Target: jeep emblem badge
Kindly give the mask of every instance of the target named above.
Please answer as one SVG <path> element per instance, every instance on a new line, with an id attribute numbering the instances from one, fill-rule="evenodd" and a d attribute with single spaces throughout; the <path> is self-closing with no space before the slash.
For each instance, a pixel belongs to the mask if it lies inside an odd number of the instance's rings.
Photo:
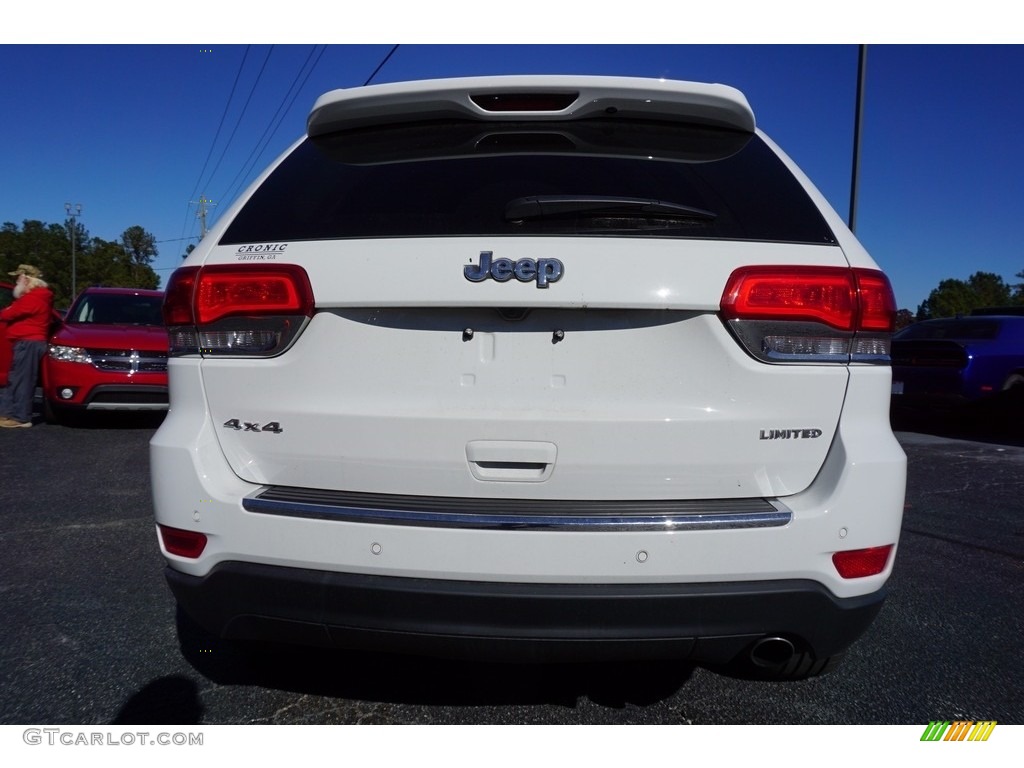
<path id="1" fill-rule="evenodd" d="M 464 277 L 473 282 L 481 282 L 489 278 L 499 282 L 505 282 L 514 277 L 521 282 L 536 281 L 537 288 L 547 288 L 550 283 L 556 282 L 563 276 L 564 264 L 559 259 L 535 259 L 525 258 L 514 261 L 505 258 L 493 259 L 492 251 L 481 251 L 479 265 L 468 264 L 464 269 Z"/>

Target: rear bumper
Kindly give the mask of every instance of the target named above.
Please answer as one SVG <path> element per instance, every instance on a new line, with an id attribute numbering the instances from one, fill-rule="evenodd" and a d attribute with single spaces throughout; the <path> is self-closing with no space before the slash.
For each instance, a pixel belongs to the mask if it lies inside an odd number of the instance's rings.
<path id="1" fill-rule="evenodd" d="M 885 588 L 870 594 L 841 600 L 816 582 L 804 580 L 695 584 L 550 584 L 450 581 L 351 574 L 237 562 L 223 562 L 205 576 L 192 576 L 167 568 L 166 578 L 180 606 L 205 629 L 220 637 L 273 640 L 320 646 L 380 650 L 419 655 L 513 661 L 550 661 L 672 658 L 712 664 L 729 662 L 763 637 L 782 636 L 821 659 L 846 650 L 872 623 L 886 596 Z"/>
<path id="2" fill-rule="evenodd" d="M 971 401 L 981 395 L 977 386 L 964 377 L 964 373 L 961 369 L 893 366 L 892 375 L 894 400 L 908 404 L 929 403 L 954 405 Z"/>

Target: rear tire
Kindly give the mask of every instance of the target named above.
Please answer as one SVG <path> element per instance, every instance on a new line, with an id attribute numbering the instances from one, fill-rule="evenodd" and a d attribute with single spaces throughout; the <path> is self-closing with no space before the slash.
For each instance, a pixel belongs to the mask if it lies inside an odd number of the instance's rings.
<path id="1" fill-rule="evenodd" d="M 42 401 L 42 415 L 45 423 L 52 425 L 59 425 L 62 421 L 62 415 L 58 406 L 56 406 L 44 397 Z"/>

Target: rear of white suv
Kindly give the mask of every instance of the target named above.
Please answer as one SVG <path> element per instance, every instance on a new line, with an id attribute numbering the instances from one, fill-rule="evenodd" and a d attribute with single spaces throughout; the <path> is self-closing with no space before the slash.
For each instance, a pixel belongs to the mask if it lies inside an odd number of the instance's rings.
<path id="1" fill-rule="evenodd" d="M 156 518 L 170 586 L 184 611 L 213 634 L 421 654 L 534 660 L 664 658 L 739 665 L 766 677 L 796 679 L 829 670 L 881 608 L 900 532 L 906 460 L 889 427 L 889 341 L 896 309 L 888 281 L 813 185 L 758 128 L 743 94 L 725 86 L 629 78 L 528 76 L 401 83 L 330 92 L 317 100 L 305 136 L 267 170 L 171 277 L 164 310 L 171 337 L 171 410 L 150 445 Z"/>

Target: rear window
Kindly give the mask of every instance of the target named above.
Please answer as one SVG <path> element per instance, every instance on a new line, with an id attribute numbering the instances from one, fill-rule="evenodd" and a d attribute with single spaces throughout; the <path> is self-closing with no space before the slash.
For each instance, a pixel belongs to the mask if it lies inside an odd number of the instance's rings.
<path id="1" fill-rule="evenodd" d="M 992 320 L 951 319 L 932 321 L 911 325 L 899 332 L 894 338 L 901 340 L 913 340 L 926 339 L 930 340 L 947 339 L 960 341 L 975 340 L 992 340 L 998 336 L 1000 328 L 1000 321 Z"/>
<path id="2" fill-rule="evenodd" d="M 835 244 L 834 237 L 814 203 L 772 150 L 756 135 L 721 129 L 639 121 L 592 120 L 567 123 L 514 123 L 486 124 L 457 121 L 363 129 L 305 140 L 260 187 L 223 234 L 221 244 L 349 238 L 471 236 L 638 236 L 723 239 Z M 529 214 L 522 201 L 550 201 L 573 197 L 574 206 L 544 206 L 544 215 Z M 601 203 L 610 199 L 629 202 L 617 207 Z M 658 201 L 665 205 L 643 206 L 643 201 Z"/>

